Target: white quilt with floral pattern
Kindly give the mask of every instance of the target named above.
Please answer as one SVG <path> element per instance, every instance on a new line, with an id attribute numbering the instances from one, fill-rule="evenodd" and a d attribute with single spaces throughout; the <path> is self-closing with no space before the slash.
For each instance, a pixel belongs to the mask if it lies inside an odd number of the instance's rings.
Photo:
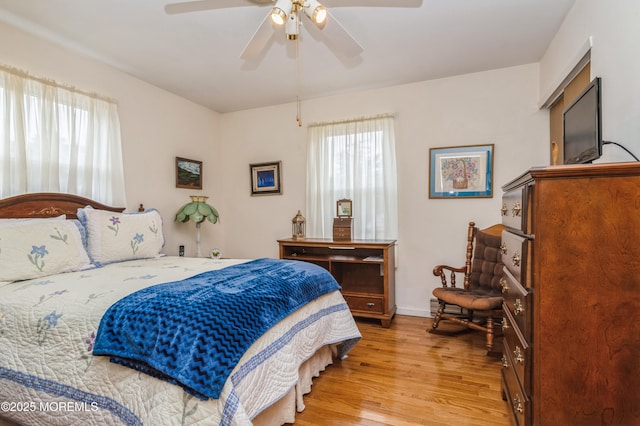
<path id="1" fill-rule="evenodd" d="M 240 260 L 219 260 L 173 257 L 161 257 L 111 264 L 98 268 L 43 277 L 25 281 L 0 284 L 0 416 L 25 424 L 44 425 L 130 424 L 163 425 L 243 425 L 290 390 L 296 383 L 299 366 L 322 346 L 343 342 L 348 346 L 355 344 L 361 335 L 340 292 L 333 292 L 298 310 L 269 331 L 251 347 L 229 377 L 218 400 L 201 401 L 187 394 L 179 387 L 109 362 L 108 357 L 96 357 L 91 354 L 96 332 L 102 315 L 111 304 L 130 293 L 147 286 L 186 278 L 202 272 L 244 262 Z"/>

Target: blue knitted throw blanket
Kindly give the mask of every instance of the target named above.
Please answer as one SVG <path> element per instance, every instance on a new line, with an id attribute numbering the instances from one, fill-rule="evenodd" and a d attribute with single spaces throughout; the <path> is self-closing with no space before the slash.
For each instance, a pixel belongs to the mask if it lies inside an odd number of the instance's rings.
<path id="1" fill-rule="evenodd" d="M 136 292 L 120 300 L 110 307 L 102 318 L 95 342 L 93 354 L 110 356 L 112 361 L 181 386 L 188 392 L 201 399 L 218 398 L 226 379 L 248 348 L 272 326 L 307 303 L 326 293 L 339 289 L 338 283 L 325 269 L 310 263 L 288 260 L 258 259 L 249 262 L 203 273 L 185 280 L 151 286 Z"/>

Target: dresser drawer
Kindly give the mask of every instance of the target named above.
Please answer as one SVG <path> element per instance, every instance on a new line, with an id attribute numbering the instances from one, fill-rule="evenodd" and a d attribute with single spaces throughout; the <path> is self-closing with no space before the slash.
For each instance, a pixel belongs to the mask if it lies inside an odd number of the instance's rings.
<path id="1" fill-rule="evenodd" d="M 503 293 L 504 309 L 510 312 L 512 317 L 526 342 L 531 342 L 532 336 L 532 330 L 533 294 L 522 286 L 511 274 L 508 270 L 504 270 L 504 274 L 501 283 Z"/>
<path id="2" fill-rule="evenodd" d="M 527 233 L 524 210 L 525 206 L 525 186 L 504 193 L 502 199 L 502 206 L 501 210 L 502 222 L 503 225 Z"/>
<path id="3" fill-rule="evenodd" d="M 511 360 L 510 364 L 514 371 L 521 386 L 527 394 L 531 392 L 531 368 L 532 364 L 531 353 L 532 353 L 530 345 L 524 339 L 513 317 L 505 305 L 504 310 L 503 328 L 504 336 L 504 353 L 509 355 Z"/>
<path id="4" fill-rule="evenodd" d="M 380 314 L 384 314 L 384 305 L 382 297 L 368 296 L 359 296 L 349 295 L 345 294 L 344 297 L 350 309 L 354 311 L 368 312 Z"/>
<path id="5" fill-rule="evenodd" d="M 333 239 L 343 241 L 352 239 L 352 218 L 334 218 L 333 225 Z"/>
<path id="6" fill-rule="evenodd" d="M 333 231 L 333 239 L 339 241 L 349 241 L 352 239 L 351 234 L 351 230 L 348 228 L 334 228 Z"/>
<path id="7" fill-rule="evenodd" d="M 511 356 L 512 351 L 505 340 L 503 345 L 504 351 L 502 359 L 502 367 L 501 371 L 505 394 L 508 404 L 512 411 L 516 420 L 517 425 L 524 426 L 528 424 L 527 420 L 531 414 L 531 402 L 527 393 L 522 387 L 518 379 L 516 370 L 513 367 L 513 360 Z"/>
<path id="8" fill-rule="evenodd" d="M 516 279 L 526 287 L 531 287 L 529 268 L 531 264 L 529 256 L 530 252 L 529 248 L 530 244 L 530 239 L 516 235 L 507 231 L 503 231 L 501 246 L 502 261 L 505 266 L 512 274 Z"/>

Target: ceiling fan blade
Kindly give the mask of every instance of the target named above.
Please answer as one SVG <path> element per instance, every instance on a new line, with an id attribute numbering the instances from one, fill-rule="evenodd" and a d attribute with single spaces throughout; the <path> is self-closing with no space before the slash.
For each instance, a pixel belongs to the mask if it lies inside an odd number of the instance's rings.
<path id="1" fill-rule="evenodd" d="M 194 0 L 196 1 L 191 1 L 176 3 L 170 3 L 165 6 L 165 12 L 170 15 L 217 9 L 238 7 L 255 6 L 264 6 L 272 3 L 272 0 Z"/>
<path id="2" fill-rule="evenodd" d="M 347 0 L 324 0 L 320 2 L 326 7 L 361 7 L 419 7 L 423 4 L 423 0 Z"/>
<path id="3" fill-rule="evenodd" d="M 339 22 L 329 11 L 328 14 L 328 18 L 321 29 L 321 31 L 329 44 L 335 49 L 339 51 L 347 57 L 353 57 L 358 55 L 363 51 L 362 47 L 353 37 Z"/>
<path id="4" fill-rule="evenodd" d="M 271 24 L 270 14 L 267 14 L 258 28 L 240 55 L 241 59 L 251 59 L 258 56 L 275 33 L 275 32 Z"/>

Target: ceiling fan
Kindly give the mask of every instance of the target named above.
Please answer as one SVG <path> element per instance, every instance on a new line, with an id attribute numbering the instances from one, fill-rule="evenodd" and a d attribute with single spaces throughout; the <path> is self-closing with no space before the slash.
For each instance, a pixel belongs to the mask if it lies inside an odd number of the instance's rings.
<path id="1" fill-rule="evenodd" d="M 347 57 L 357 56 L 364 49 L 325 7 L 358 7 L 362 6 L 377 7 L 418 7 L 422 4 L 422 0 L 322 0 L 322 4 L 317 0 L 196 0 L 184 2 L 167 4 L 164 11 L 169 15 L 216 9 L 237 7 L 256 6 L 261 7 L 270 6 L 271 10 L 265 17 L 249 41 L 241 55 L 241 59 L 250 59 L 259 55 L 269 41 L 276 33 L 275 28 L 284 26 L 286 35 L 289 40 L 298 40 L 302 14 L 320 29 L 326 40 L 333 48 Z"/>

